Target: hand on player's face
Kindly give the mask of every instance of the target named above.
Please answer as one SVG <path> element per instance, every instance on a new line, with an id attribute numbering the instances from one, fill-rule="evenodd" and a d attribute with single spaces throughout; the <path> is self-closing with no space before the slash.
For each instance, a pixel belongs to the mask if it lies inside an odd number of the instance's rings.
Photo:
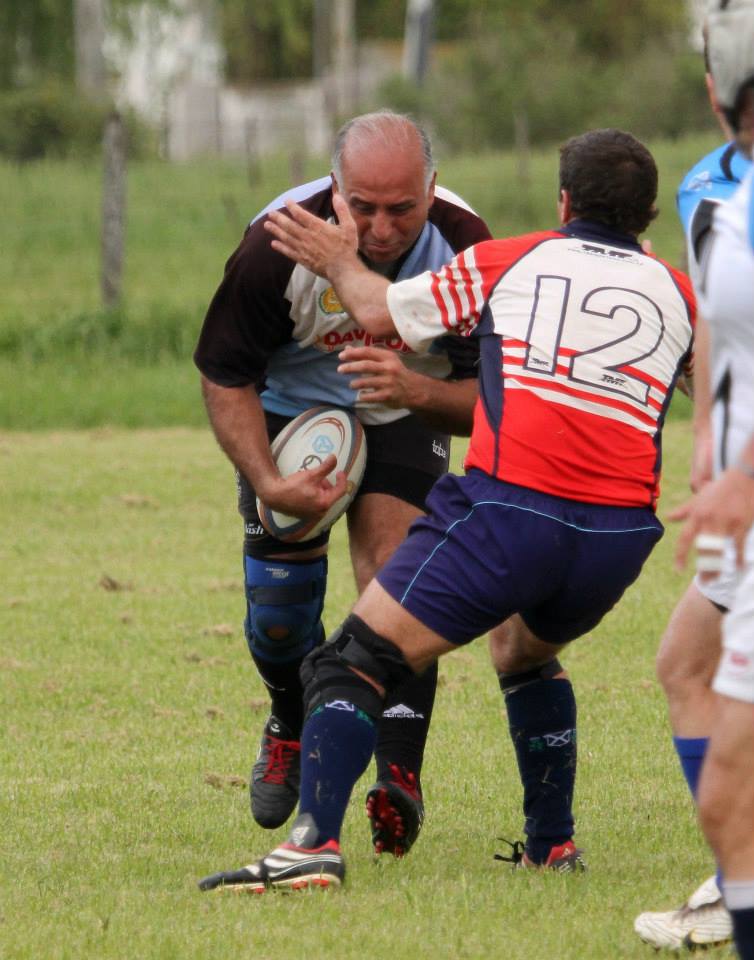
<path id="1" fill-rule="evenodd" d="M 340 195 L 334 193 L 333 204 L 340 223 L 329 223 L 311 214 L 292 200 L 286 200 L 286 211 L 270 211 L 263 227 L 274 236 L 271 244 L 274 249 L 300 264 L 319 276 L 327 277 L 334 266 L 355 255 L 358 247 L 358 238 L 356 226 L 348 210 L 348 206 Z"/>

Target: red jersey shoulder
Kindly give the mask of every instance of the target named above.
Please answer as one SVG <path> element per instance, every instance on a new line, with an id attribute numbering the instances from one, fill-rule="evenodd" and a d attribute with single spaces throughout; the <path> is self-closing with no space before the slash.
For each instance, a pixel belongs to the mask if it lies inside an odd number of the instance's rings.
<path id="1" fill-rule="evenodd" d="M 459 259 L 466 268 L 474 268 L 481 274 L 484 296 L 488 296 L 492 288 L 502 276 L 524 257 L 542 243 L 550 240 L 562 238 L 562 234 L 552 229 L 503 239 L 495 239 L 476 244 L 468 254 L 462 254 Z"/>
<path id="2" fill-rule="evenodd" d="M 523 256 L 545 241 L 555 239 L 565 239 L 564 235 L 554 230 L 546 230 L 500 239 L 494 239 L 475 245 L 475 261 L 478 268 L 483 264 L 499 263 L 508 266 L 516 262 Z"/>

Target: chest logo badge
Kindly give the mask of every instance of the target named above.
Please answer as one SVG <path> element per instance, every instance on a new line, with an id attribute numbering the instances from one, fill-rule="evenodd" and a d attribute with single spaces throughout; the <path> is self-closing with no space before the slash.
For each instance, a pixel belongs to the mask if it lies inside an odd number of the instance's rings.
<path id="1" fill-rule="evenodd" d="M 333 287 L 329 287 L 322 292 L 319 298 L 319 306 L 323 313 L 328 314 L 334 314 L 343 313 L 344 309 L 335 293 Z"/>

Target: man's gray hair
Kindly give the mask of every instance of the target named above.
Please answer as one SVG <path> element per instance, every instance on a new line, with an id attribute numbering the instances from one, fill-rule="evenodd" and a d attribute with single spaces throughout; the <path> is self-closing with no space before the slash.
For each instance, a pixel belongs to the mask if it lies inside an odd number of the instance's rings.
<path id="1" fill-rule="evenodd" d="M 399 148 L 413 144 L 414 137 L 418 137 L 423 157 L 425 187 L 429 188 L 435 169 L 430 138 L 421 125 L 408 115 L 400 114 L 388 109 L 384 109 L 355 117 L 344 124 L 336 135 L 332 156 L 332 170 L 338 182 L 342 184 L 342 157 L 346 146 L 353 147 L 378 140 Z"/>

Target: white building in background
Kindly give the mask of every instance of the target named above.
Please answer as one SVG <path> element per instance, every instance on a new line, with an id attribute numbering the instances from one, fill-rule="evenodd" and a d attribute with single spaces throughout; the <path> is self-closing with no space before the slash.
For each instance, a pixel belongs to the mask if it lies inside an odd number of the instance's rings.
<path id="1" fill-rule="evenodd" d="M 171 159 L 182 160 L 201 154 L 213 154 L 257 156 L 283 149 L 301 154 L 327 154 L 332 141 L 331 117 L 332 79 L 273 84 L 243 90 L 226 87 L 223 76 L 223 52 L 212 13 L 212 3 L 205 0 L 174 0 L 169 9 L 159 9 L 145 2 L 130 14 L 130 39 L 111 33 L 106 42 L 106 56 L 118 79 L 116 97 L 121 104 L 130 106 L 162 132 L 164 154 Z M 400 65 L 367 48 L 362 53 L 355 87 L 361 96 L 370 93 L 388 73 L 398 70 Z"/>
<path id="2" fill-rule="evenodd" d="M 184 160 L 203 153 L 254 157 L 281 150 L 303 154 L 327 155 L 331 144 L 333 101 L 337 99 L 339 86 L 331 74 L 318 80 L 273 84 L 242 90 L 229 87 L 224 83 L 224 55 L 213 14 L 214 0 L 172 0 L 168 8 L 158 9 L 147 0 L 130 12 L 131 37 L 127 41 L 119 34 L 111 33 L 105 43 L 106 57 L 118 79 L 116 97 L 120 103 L 132 107 L 161 131 L 164 154 L 172 160 Z M 352 102 L 366 102 L 387 76 L 401 71 L 401 51 L 378 44 L 360 44 L 352 84 Z M 701 26 L 710 0 L 688 0 L 692 26 L 692 43 L 701 48 Z M 334 0 L 336 12 L 348 5 L 347 0 Z"/>

